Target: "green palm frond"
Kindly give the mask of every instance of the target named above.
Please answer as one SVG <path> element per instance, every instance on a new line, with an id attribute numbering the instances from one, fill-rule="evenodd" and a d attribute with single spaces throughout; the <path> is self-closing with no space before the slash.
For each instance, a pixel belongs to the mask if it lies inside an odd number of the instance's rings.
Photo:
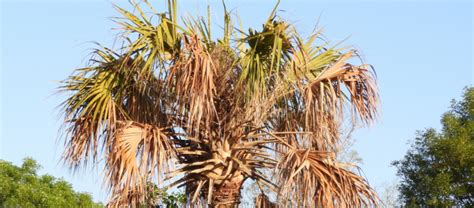
<path id="1" fill-rule="evenodd" d="M 241 83 L 246 86 L 247 99 L 253 96 L 265 95 L 267 85 L 272 85 L 272 77 L 279 73 L 284 68 L 284 64 L 290 57 L 293 50 L 291 40 L 294 35 L 292 29 L 288 23 L 283 20 L 277 20 L 276 12 L 277 4 L 266 22 L 264 23 L 261 31 L 256 31 L 250 28 L 248 35 L 239 41 L 246 43 L 247 47 L 241 53 L 243 54 L 241 58 L 242 70 L 240 78 Z"/>
<path id="2" fill-rule="evenodd" d="M 127 56 L 134 58 L 134 62 L 135 66 L 144 63 L 146 63 L 142 66 L 140 66 L 142 75 L 148 78 L 158 69 L 159 76 L 162 76 L 164 72 L 165 63 L 171 61 L 179 54 L 181 47 L 181 36 L 178 30 L 183 30 L 177 25 L 176 12 L 176 2 L 173 0 L 168 1 L 169 8 L 167 13 L 154 13 L 159 18 L 159 22 L 156 27 L 152 22 L 152 17 L 148 18 L 140 7 L 136 3 L 132 3 L 136 10 L 140 13 L 140 17 L 133 14 L 120 7 L 114 6 L 123 17 L 118 19 L 117 23 L 122 26 L 124 36 L 129 36 L 135 34 L 139 36 L 134 40 L 125 48 L 128 52 Z M 155 10 L 148 4 L 151 10 Z"/>
<path id="3" fill-rule="evenodd" d="M 120 106 L 116 102 L 115 97 L 116 91 L 120 84 L 122 79 L 121 75 L 118 69 L 118 57 L 109 50 L 96 50 L 95 53 L 99 59 L 94 59 L 100 65 L 79 69 L 64 82 L 59 90 L 72 93 L 63 104 L 65 113 L 66 123 L 69 124 L 67 129 L 69 140 L 67 144 L 70 148 L 65 151 L 65 157 L 72 165 L 76 166 L 80 165 L 80 161 L 92 158 L 93 160 L 97 159 L 98 147 L 100 142 L 99 139 L 105 139 L 101 142 L 107 142 L 108 138 L 107 132 L 113 131 L 115 120 L 121 116 Z"/>

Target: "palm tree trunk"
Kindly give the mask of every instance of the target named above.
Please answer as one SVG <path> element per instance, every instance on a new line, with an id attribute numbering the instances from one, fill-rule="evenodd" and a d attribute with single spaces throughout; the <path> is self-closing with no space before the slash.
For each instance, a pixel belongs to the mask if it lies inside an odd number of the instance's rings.
<path id="1" fill-rule="evenodd" d="M 214 188 L 212 195 L 212 202 L 209 207 L 216 208 L 237 208 L 240 203 L 240 198 L 242 185 L 244 181 L 243 177 L 236 177 L 229 181 L 225 182 L 221 185 L 216 185 Z"/>

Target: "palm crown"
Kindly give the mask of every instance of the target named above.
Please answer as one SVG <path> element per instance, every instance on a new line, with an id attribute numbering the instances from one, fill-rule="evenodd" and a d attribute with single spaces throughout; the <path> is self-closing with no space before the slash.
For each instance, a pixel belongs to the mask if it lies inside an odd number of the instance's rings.
<path id="1" fill-rule="evenodd" d="M 277 16 L 275 7 L 261 30 L 249 29 L 248 33 L 236 28 L 229 12 L 225 8 L 222 38 L 212 39 L 210 18 L 183 18 L 182 25 L 178 24 L 175 0 L 169 0 L 167 12 L 157 13 L 146 0 L 140 3 L 153 12 L 150 17 L 137 3 L 132 2 L 135 14 L 116 6 L 123 17 L 116 20 L 123 30 L 119 39 L 124 44 L 116 50 L 102 47 L 94 51 L 88 67 L 79 69 L 62 83 L 61 89 L 69 93 L 63 105 L 65 116 L 66 146 L 64 158 L 72 167 L 80 167 L 88 161 L 103 161 L 106 181 L 111 194 L 109 206 L 119 206 L 127 204 L 134 206 L 145 203 L 150 183 L 170 187 L 184 187 L 190 205 L 204 204 L 214 207 L 232 207 L 238 204 L 243 182 L 248 179 L 273 191 L 280 202 L 293 206 L 344 207 L 378 205 L 378 198 L 365 180 L 347 169 L 347 165 L 336 161 L 337 148 L 344 116 L 348 114 L 353 122 L 370 123 L 376 116 L 378 97 L 373 74 L 367 65 L 356 66 L 347 62 L 357 53 L 352 49 L 339 49 L 324 42 L 317 44 L 320 34 L 316 32 L 307 38 L 302 38 L 292 25 Z M 257 200 L 259 204 L 269 204 L 268 197 L 262 195 Z"/>

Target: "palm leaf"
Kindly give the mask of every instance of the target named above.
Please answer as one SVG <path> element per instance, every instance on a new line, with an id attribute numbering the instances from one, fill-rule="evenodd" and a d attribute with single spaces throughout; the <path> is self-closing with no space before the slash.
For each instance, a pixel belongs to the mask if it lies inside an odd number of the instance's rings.
<path id="1" fill-rule="evenodd" d="M 281 159 L 277 168 L 277 172 L 280 188 L 280 196 L 291 199 L 291 203 L 310 207 L 314 206 L 319 207 L 360 207 L 375 206 L 380 202 L 374 191 L 369 187 L 364 179 L 357 175 L 340 167 L 340 165 L 334 161 L 334 156 L 326 152 L 320 152 L 312 150 L 305 150 L 291 149 Z"/>
<path id="2" fill-rule="evenodd" d="M 162 172 L 168 171 L 169 159 L 173 157 L 174 153 L 167 134 L 170 130 L 159 128 L 146 124 L 142 124 L 134 122 L 122 122 L 115 136 L 115 140 L 108 148 L 106 165 L 105 170 L 109 188 L 112 194 L 112 197 L 110 205 L 114 204 L 118 205 L 126 203 L 133 205 L 138 205 L 142 203 L 146 194 L 148 181 L 152 181 L 161 182 L 159 177 Z"/>

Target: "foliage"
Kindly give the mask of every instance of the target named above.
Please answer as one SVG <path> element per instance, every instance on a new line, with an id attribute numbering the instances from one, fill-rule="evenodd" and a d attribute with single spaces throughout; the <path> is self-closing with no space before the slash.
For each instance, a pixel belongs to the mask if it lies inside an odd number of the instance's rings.
<path id="1" fill-rule="evenodd" d="M 179 207 L 179 205 L 185 204 L 187 199 L 185 194 L 180 192 L 176 192 L 168 193 L 166 189 L 163 189 L 159 194 L 159 195 L 163 204 L 164 204 L 166 208 L 175 208 Z"/>
<path id="2" fill-rule="evenodd" d="M 385 207 L 392 208 L 402 207 L 399 198 L 398 200 L 399 193 L 398 188 L 398 183 L 394 181 L 390 184 L 386 184 L 381 187 L 382 188 L 382 192 L 380 194 L 381 200 Z"/>
<path id="3" fill-rule="evenodd" d="M 73 168 L 78 168 L 90 162 L 104 161 L 105 180 L 111 193 L 110 206 L 129 204 L 133 206 L 143 204 L 147 196 L 150 181 L 162 188 L 183 187 L 189 203 L 214 206 L 229 206 L 239 202 L 241 187 L 245 180 L 253 180 L 261 187 L 268 187 L 283 201 L 296 205 L 332 207 L 377 205 L 379 199 L 363 178 L 349 170 L 350 165 L 337 161 L 338 148 L 341 139 L 340 131 L 348 115 L 353 123 L 370 124 L 377 116 L 378 97 L 374 74 L 368 65 L 356 65 L 348 62 L 358 54 L 354 49 L 334 47 L 321 39 L 320 30 L 304 39 L 292 25 L 277 15 L 277 5 L 259 30 L 250 28 L 247 33 L 233 25 L 236 21 L 225 7 L 222 38 L 213 39 L 209 8 L 207 17 L 184 17 L 178 22 L 176 1 L 168 0 L 166 13 L 158 13 L 147 0 L 139 3 L 131 1 L 134 13 L 115 7 L 122 17 L 115 20 L 123 30 L 117 40 L 122 47 L 115 49 L 101 47 L 93 52 L 90 65 L 80 69 L 63 82 L 60 89 L 69 95 L 62 105 L 65 116 L 65 161 Z"/>
<path id="4" fill-rule="evenodd" d="M 23 162 L 22 166 L 18 167 L 10 163 L 0 159 L 0 207 L 22 207 L 26 208 L 31 207 L 102 207 L 101 203 L 94 203 L 91 196 L 86 193 L 79 193 L 74 191 L 69 183 L 61 179 L 56 178 L 50 175 L 38 175 L 37 172 L 40 167 L 34 159 L 26 158 Z"/>
<path id="5" fill-rule="evenodd" d="M 415 139 L 411 149 L 407 153 L 403 159 L 393 163 L 398 169 L 398 174 L 402 179 L 399 189 L 403 202 L 410 207 L 450 207 L 455 205 L 463 207 L 474 207 L 474 88 L 466 88 L 462 101 L 452 103 L 451 110 L 443 115 L 441 121 L 443 127 L 441 132 L 431 129 L 420 131 Z"/>
<path id="6" fill-rule="evenodd" d="M 180 192 L 172 192 L 170 193 L 168 189 L 164 188 L 158 188 L 155 184 L 151 183 L 148 183 L 148 187 L 153 187 L 147 192 L 146 203 L 143 203 L 139 206 L 144 207 L 157 207 L 157 205 L 161 205 L 167 208 L 175 208 L 182 207 L 186 204 L 187 200 L 186 196 L 184 193 Z"/>

